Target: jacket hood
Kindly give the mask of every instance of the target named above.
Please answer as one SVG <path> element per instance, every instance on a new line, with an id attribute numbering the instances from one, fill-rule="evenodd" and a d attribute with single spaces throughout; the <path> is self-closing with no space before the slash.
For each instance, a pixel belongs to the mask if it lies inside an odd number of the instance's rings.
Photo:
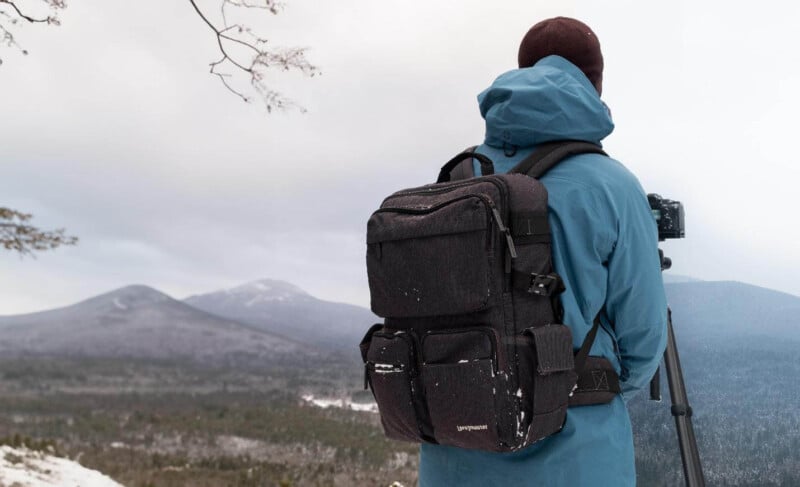
<path id="1" fill-rule="evenodd" d="M 486 122 L 485 144 L 496 147 L 510 145 L 518 147 L 528 147 L 555 140 L 565 139 L 586 141 L 598 144 L 613 131 L 614 127 L 609 110 L 600 98 L 596 90 L 579 68 L 560 56 L 553 55 L 544 58 L 532 67 L 512 70 L 498 77 L 489 88 L 478 95 L 481 114 Z"/>

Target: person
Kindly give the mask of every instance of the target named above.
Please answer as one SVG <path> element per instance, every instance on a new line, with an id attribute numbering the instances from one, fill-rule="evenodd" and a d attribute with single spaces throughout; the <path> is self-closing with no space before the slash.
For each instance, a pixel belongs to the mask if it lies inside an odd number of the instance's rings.
<path id="1" fill-rule="evenodd" d="M 549 193 L 548 207 L 555 270 L 565 281 L 566 291 L 561 295 L 565 322 L 572 330 L 575 350 L 579 347 L 601 308 L 601 326 L 590 354 L 609 358 L 619 375 L 622 392 L 609 404 L 570 408 L 562 431 L 515 453 L 498 453 L 429 444 L 421 445 L 419 477 L 420 487 L 457 486 L 563 486 L 622 487 L 636 484 L 632 429 L 625 402 L 634 392 L 649 384 L 666 347 L 667 307 L 658 254 L 657 227 L 644 191 L 635 176 L 616 160 L 596 153 L 569 157 L 540 178 Z M 609 110 L 600 97 L 602 92 L 603 60 L 598 39 L 587 25 L 572 18 L 558 17 L 535 24 L 524 37 L 519 48 L 519 67 L 500 76 L 478 97 L 481 114 L 486 122 L 485 143 L 475 150 L 493 159 L 496 173 L 507 172 L 544 142 L 568 139 L 599 143 L 614 130 Z M 476 162 L 475 174 L 481 174 Z"/>

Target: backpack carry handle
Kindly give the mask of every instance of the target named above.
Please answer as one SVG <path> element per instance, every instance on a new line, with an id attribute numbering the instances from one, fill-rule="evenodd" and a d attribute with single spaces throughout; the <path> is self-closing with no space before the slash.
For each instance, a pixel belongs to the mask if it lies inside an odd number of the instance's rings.
<path id="1" fill-rule="evenodd" d="M 465 151 L 460 153 L 454 157 L 443 166 L 436 183 L 450 182 L 450 173 L 457 165 L 466 159 L 471 158 L 479 159 L 481 170 L 481 175 L 486 176 L 494 174 L 494 166 L 492 160 L 486 156 L 481 154 L 469 151 Z"/>

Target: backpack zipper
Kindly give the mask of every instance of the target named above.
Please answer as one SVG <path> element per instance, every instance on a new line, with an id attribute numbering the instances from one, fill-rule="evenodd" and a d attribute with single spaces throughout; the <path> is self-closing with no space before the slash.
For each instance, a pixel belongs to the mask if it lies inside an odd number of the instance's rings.
<path id="1" fill-rule="evenodd" d="M 463 200 L 473 198 L 479 199 L 483 202 L 488 221 L 494 218 L 492 210 L 493 204 L 487 196 L 480 194 L 469 194 L 460 196 L 456 198 L 450 199 L 432 206 L 422 207 L 381 207 L 372 214 L 387 212 L 410 214 L 427 214 L 432 213 L 450 204 Z M 491 230 L 492 227 L 490 223 L 487 235 L 487 248 L 491 248 L 492 239 Z"/>
<path id="2" fill-rule="evenodd" d="M 474 179 L 457 183 L 449 184 L 445 187 L 434 188 L 429 186 L 430 189 L 422 189 L 423 187 L 416 188 L 398 192 L 388 196 L 384 199 L 384 203 L 389 200 L 394 198 L 418 194 L 434 194 L 443 193 L 473 184 L 475 184 Z"/>
<path id="3" fill-rule="evenodd" d="M 381 207 L 373 213 L 392 212 L 410 214 L 424 214 L 431 213 L 443 207 L 458 201 L 471 198 L 477 198 L 484 202 L 488 218 L 494 220 L 501 234 L 505 237 L 506 247 L 508 254 L 504 264 L 504 270 L 507 275 L 511 274 L 512 261 L 517 258 L 516 248 L 512 238 L 510 229 L 503 223 L 503 218 L 494 202 L 487 196 L 481 193 L 464 195 L 427 207 Z M 487 235 L 487 248 L 491 248 L 492 235 L 490 230 Z M 501 189 L 500 194 L 504 197 L 506 192 Z M 504 283 L 505 288 L 504 291 L 508 289 L 508 283 Z M 493 182 L 500 190 L 501 185 Z"/>
<path id="4" fill-rule="evenodd" d="M 508 208 L 507 199 L 508 187 L 500 178 L 495 175 L 476 178 L 472 178 L 458 183 L 445 183 L 446 186 L 435 188 L 428 186 L 426 190 L 421 187 L 407 190 L 395 193 L 387 197 L 383 201 L 383 205 L 387 201 L 394 198 L 419 194 L 434 194 L 445 193 L 460 188 L 484 182 L 488 182 L 498 188 L 500 194 L 505 208 Z"/>

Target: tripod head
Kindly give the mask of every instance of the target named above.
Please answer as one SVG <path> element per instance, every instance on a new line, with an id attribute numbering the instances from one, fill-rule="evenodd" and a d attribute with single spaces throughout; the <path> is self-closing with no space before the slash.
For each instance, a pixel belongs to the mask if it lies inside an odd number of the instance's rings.
<path id="1" fill-rule="evenodd" d="M 668 239 L 681 238 L 685 238 L 685 216 L 683 204 L 679 201 L 666 199 L 655 193 L 650 193 L 647 196 L 650 207 L 658 227 L 658 238 L 660 243 Z M 672 262 L 670 258 L 665 256 L 663 250 L 659 249 L 659 254 L 662 272 L 671 268 Z"/>
<path id="2" fill-rule="evenodd" d="M 647 196 L 650 207 L 658 226 L 658 235 L 659 241 L 665 241 L 666 239 L 685 238 L 685 217 L 683 204 L 679 201 L 666 199 L 655 193 L 650 193 Z"/>

